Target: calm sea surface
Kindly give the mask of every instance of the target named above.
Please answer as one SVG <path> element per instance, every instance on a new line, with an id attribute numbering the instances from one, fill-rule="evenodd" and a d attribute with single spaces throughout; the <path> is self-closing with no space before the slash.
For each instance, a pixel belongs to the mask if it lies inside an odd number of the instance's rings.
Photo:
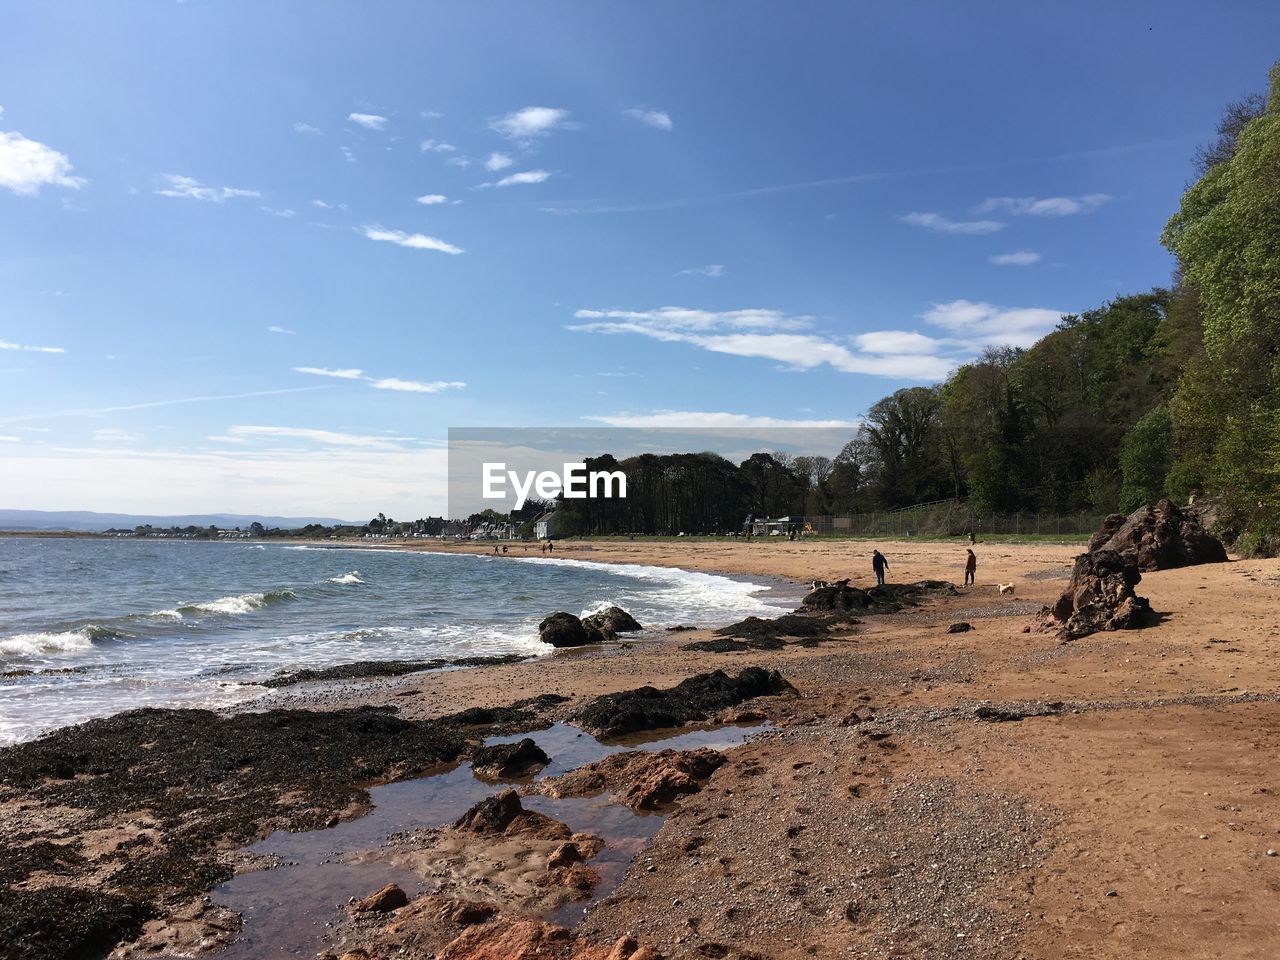
<path id="1" fill-rule="evenodd" d="M 53 728 L 143 705 L 224 705 L 272 695 L 253 683 L 281 671 L 375 659 L 423 659 L 502 654 L 547 655 L 550 650 L 536 638 L 536 624 L 550 611 L 586 613 L 610 603 L 624 607 L 649 628 L 681 623 L 720 624 L 751 614 L 773 615 L 794 605 L 794 598 L 767 585 L 707 574 L 653 567 L 618 566 L 537 556 L 504 558 L 357 549 L 183 541 L 0 538 L 0 743 L 28 739 Z"/>

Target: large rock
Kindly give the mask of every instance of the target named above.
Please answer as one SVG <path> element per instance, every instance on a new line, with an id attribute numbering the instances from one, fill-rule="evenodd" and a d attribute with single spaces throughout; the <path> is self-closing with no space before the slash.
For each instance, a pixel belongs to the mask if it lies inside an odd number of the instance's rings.
<path id="1" fill-rule="evenodd" d="M 1225 549 L 1219 540 L 1203 528 L 1199 516 L 1194 512 L 1181 510 L 1166 498 L 1153 505 L 1143 506 L 1128 516 L 1113 514 L 1107 517 L 1089 544 L 1090 552 L 1101 550 L 1114 551 L 1135 564 L 1138 570 L 1147 572 L 1207 563 L 1224 562 L 1228 559 Z"/>
<path id="2" fill-rule="evenodd" d="M 542 641 L 558 648 L 574 647 L 617 640 L 614 630 L 599 622 L 587 623 L 576 616 L 566 612 L 555 612 L 546 617 L 539 625 L 539 634 Z"/>
<path id="3" fill-rule="evenodd" d="M 528 837 L 552 840 L 568 840 L 573 836 L 570 830 L 561 822 L 534 811 L 525 810 L 514 790 L 507 789 L 474 805 L 455 822 L 454 826 L 457 830 L 483 836 Z"/>
<path id="4" fill-rule="evenodd" d="M 583 619 L 582 623 L 588 631 L 594 629 L 604 632 L 621 633 L 643 631 L 642 625 L 626 611 L 617 606 L 609 606 Z"/>
<path id="5" fill-rule="evenodd" d="M 408 898 L 403 889 L 391 882 L 353 905 L 354 912 L 369 913 L 386 913 L 402 908 L 408 904 Z"/>
<path id="6" fill-rule="evenodd" d="M 681 796 L 695 793 L 727 759 L 721 752 L 708 748 L 687 751 L 631 751 L 615 754 L 555 778 L 540 781 L 533 787 L 540 793 L 557 798 L 594 796 L 607 791 L 613 791 L 615 801 L 636 811 L 652 811 L 671 804 Z"/>
<path id="7" fill-rule="evenodd" d="M 1073 640 L 1103 630 L 1132 629 L 1147 625 L 1151 620 L 1150 606 L 1146 598 L 1137 596 L 1133 588 L 1141 581 L 1141 574 L 1135 561 L 1112 550 L 1103 549 L 1080 555 L 1076 561 L 1070 586 L 1052 608 L 1053 617 L 1064 625 L 1065 634 Z"/>
<path id="8" fill-rule="evenodd" d="M 525 738 L 515 743 L 505 743 L 484 747 L 478 750 L 472 760 L 472 771 L 479 776 L 490 779 L 502 779 L 526 775 L 536 768 L 544 766 L 551 761 L 548 755 L 530 738 Z"/>

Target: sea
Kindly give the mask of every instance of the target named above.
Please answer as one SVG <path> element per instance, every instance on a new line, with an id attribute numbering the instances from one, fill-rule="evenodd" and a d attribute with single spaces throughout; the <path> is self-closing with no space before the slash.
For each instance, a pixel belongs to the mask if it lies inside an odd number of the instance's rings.
<path id="1" fill-rule="evenodd" d="M 0 537 L 0 744 L 20 742 L 57 728 L 137 707 L 224 707 L 236 704 L 267 707 L 278 693 L 258 683 L 282 672 L 370 660 L 424 660 L 514 654 L 539 658 L 556 654 L 537 638 L 537 623 L 550 612 L 562 610 L 585 615 L 611 603 L 625 608 L 648 629 L 636 642 L 659 637 L 667 625 L 715 626 L 751 615 L 772 616 L 794 607 L 798 597 L 783 583 L 660 567 L 625 565 L 516 553 L 507 557 L 370 548 L 186 540 Z"/>

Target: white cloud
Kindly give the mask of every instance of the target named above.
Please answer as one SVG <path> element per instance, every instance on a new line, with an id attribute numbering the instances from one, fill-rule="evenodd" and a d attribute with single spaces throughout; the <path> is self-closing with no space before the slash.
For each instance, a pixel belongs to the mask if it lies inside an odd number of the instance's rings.
<path id="1" fill-rule="evenodd" d="M 956 221 L 934 212 L 912 212 L 899 218 L 905 223 L 927 229 L 933 232 L 968 235 L 985 235 L 997 232 L 1004 228 L 1004 223 L 989 220 L 969 221 Z"/>
<path id="2" fill-rule="evenodd" d="M 420 142 L 420 150 L 424 153 L 451 153 L 455 152 L 457 148 L 452 144 L 432 139 L 426 139 Z"/>
<path id="3" fill-rule="evenodd" d="M 311 375 L 342 379 L 355 380 L 365 379 L 363 371 L 357 368 L 335 369 L 302 366 L 292 368 L 296 372 Z"/>
<path id="4" fill-rule="evenodd" d="M 647 125 L 658 129 L 669 130 L 673 129 L 673 123 L 670 117 L 665 111 L 653 109 L 634 108 L 624 111 L 625 115 Z"/>
<path id="5" fill-rule="evenodd" d="M 325 201 L 320 199 L 314 199 L 310 201 L 311 206 L 323 209 L 331 209 L 331 205 Z"/>
<path id="6" fill-rule="evenodd" d="M 986 303 L 959 299 L 947 303 L 935 304 L 921 316 L 927 323 L 941 327 L 963 338 L 975 348 L 988 345 L 1028 347 L 1055 328 L 1063 316 L 1063 311 L 1043 308 L 1005 308 Z"/>
<path id="7" fill-rule="evenodd" d="M 535 106 L 529 106 L 490 121 L 490 128 L 501 135 L 517 142 L 530 142 L 535 138 L 545 136 L 557 129 L 569 129 L 577 127 L 577 124 L 569 120 L 570 113 L 567 109 Z"/>
<path id="8" fill-rule="evenodd" d="M 395 391 L 432 394 L 451 389 L 463 389 L 467 385 L 463 382 L 455 381 L 438 381 L 426 382 L 412 381 L 395 378 L 371 379 L 371 384 L 375 389 Z"/>
<path id="9" fill-rule="evenodd" d="M 485 168 L 492 172 L 503 170 L 513 165 L 514 160 L 509 154 L 501 152 L 493 152 L 488 156 L 484 162 Z"/>
<path id="10" fill-rule="evenodd" d="M 141 439 L 141 435 L 117 428 L 101 428 L 94 431 L 94 439 L 100 442 L 109 442 L 113 443 L 130 442 L 134 442 Z"/>
<path id="11" fill-rule="evenodd" d="M 387 119 L 385 116 L 353 112 L 349 114 L 348 120 L 370 130 L 380 131 L 384 129 Z"/>
<path id="12" fill-rule="evenodd" d="M 1025 215 L 1047 217 L 1058 217 L 1090 213 L 1115 198 L 1103 193 L 1095 193 L 1071 197 L 1051 197 L 1047 198 L 1025 197 L 994 197 L 985 199 L 976 209 L 977 213 L 987 213 L 997 211 L 1005 212 L 1013 215 Z"/>
<path id="13" fill-rule="evenodd" d="M 10 435 L 0 435 L 0 442 L 20 442 L 20 438 L 18 436 Z"/>
<path id="14" fill-rule="evenodd" d="M 495 182 L 478 184 L 478 188 L 497 187 L 501 188 L 516 185 L 538 184 L 546 181 L 552 174 L 547 170 L 530 170 L 512 174 Z"/>
<path id="15" fill-rule="evenodd" d="M 357 159 L 353 152 L 349 147 L 342 145 L 340 147 L 340 151 L 347 163 L 356 163 Z"/>
<path id="16" fill-rule="evenodd" d="M 242 198 L 258 198 L 262 196 L 259 191 L 225 187 L 220 188 L 205 186 L 193 178 L 178 175 L 166 174 L 162 178 L 166 185 L 157 187 L 155 193 L 163 196 L 192 199 L 209 202 L 222 203 L 229 199 Z"/>
<path id="17" fill-rule="evenodd" d="M 689 268 L 678 271 L 677 276 L 698 275 L 713 278 L 718 278 L 724 276 L 726 268 L 721 264 L 710 264 L 704 266 L 693 268 Z"/>
<path id="18" fill-rule="evenodd" d="M 277 325 L 271 325 L 266 328 L 268 332 L 276 334 L 293 335 L 296 331 Z"/>
<path id="19" fill-rule="evenodd" d="M 254 391 L 227 395 L 206 395 L 86 408 L 74 408 L 44 413 L 26 414 L 16 416 L 0 417 L 0 423 L 12 423 L 68 417 L 88 416 L 92 417 L 110 413 L 132 411 L 190 404 L 289 394 L 328 389 L 330 387 L 302 387 Z"/>
<path id="20" fill-rule="evenodd" d="M 54 354 L 61 354 L 66 352 L 65 348 L 45 346 L 26 345 L 0 340 L 0 350 L 31 352 Z"/>
<path id="21" fill-rule="evenodd" d="M 786 419 L 722 412 L 680 411 L 659 410 L 646 414 L 625 414 L 585 416 L 582 419 L 622 428 L 790 428 L 823 429 L 856 428 L 859 421 Z"/>
<path id="22" fill-rule="evenodd" d="M 311 135 L 321 135 L 322 131 L 318 128 L 305 122 L 295 122 L 292 129 L 297 133 Z"/>
<path id="23" fill-rule="evenodd" d="M 881 355 L 930 355 L 938 353 L 946 346 L 946 342 L 912 331 L 886 330 L 859 334 L 854 337 L 854 342 L 860 350 L 867 353 Z"/>
<path id="24" fill-rule="evenodd" d="M 72 164 L 66 155 L 44 144 L 27 138 L 20 133 L 0 131 L 0 186 L 22 195 L 36 195 L 42 186 L 50 185 L 79 190 L 87 181 L 83 178 L 72 175 Z"/>
<path id="25" fill-rule="evenodd" d="M 794 332 L 808 329 L 814 323 L 811 317 L 787 315 L 777 310 L 759 309 L 713 312 L 666 306 L 656 311 L 578 310 L 574 317 L 591 322 L 568 326 L 572 331 L 614 335 L 635 334 L 670 343 L 686 343 L 711 352 L 773 360 L 793 370 L 808 370 L 827 365 L 842 372 L 870 374 L 925 381 L 941 380 L 956 364 L 952 358 L 914 354 L 874 354 L 857 352 L 840 339 L 812 332 Z"/>
<path id="26" fill-rule="evenodd" d="M 363 233 L 368 239 L 387 242 L 412 249 L 431 250 L 456 255 L 464 252 L 461 248 L 434 237 L 419 233 L 410 234 L 399 230 L 392 230 L 375 225 L 363 227 Z"/>
<path id="27" fill-rule="evenodd" d="M 416 203 L 424 205 L 437 205 L 446 203 L 448 198 L 444 195 L 438 194 L 427 194 L 416 198 Z"/>
<path id="28" fill-rule="evenodd" d="M 988 258 L 990 263 L 999 266 L 1027 266 L 1039 262 L 1042 258 L 1039 253 L 1028 251 L 1019 251 L 1010 253 L 995 255 Z"/>
<path id="29" fill-rule="evenodd" d="M 459 155 L 450 157 L 446 161 L 446 163 L 464 169 L 468 167 L 472 164 L 472 160 L 470 158 Z"/>

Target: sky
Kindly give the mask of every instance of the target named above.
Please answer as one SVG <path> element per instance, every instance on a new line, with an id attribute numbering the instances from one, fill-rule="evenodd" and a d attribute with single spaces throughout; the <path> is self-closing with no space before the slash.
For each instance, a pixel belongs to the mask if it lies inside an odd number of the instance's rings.
<path id="1" fill-rule="evenodd" d="M 380 3 L 222 0 L 123 4 L 65 0 L 4 4 L 0 66 L 0 508 L 149 513 L 214 512 L 405 518 L 443 512 L 449 427 L 608 426 L 823 427 L 855 423 L 877 399 L 901 387 L 934 384 L 989 345 L 1028 346 L 1068 314 L 1171 281 L 1172 260 L 1157 242 L 1227 101 L 1266 88 L 1266 71 L 1280 55 L 1280 5 L 1270 2 L 1132 4 L 595 2 Z"/>

